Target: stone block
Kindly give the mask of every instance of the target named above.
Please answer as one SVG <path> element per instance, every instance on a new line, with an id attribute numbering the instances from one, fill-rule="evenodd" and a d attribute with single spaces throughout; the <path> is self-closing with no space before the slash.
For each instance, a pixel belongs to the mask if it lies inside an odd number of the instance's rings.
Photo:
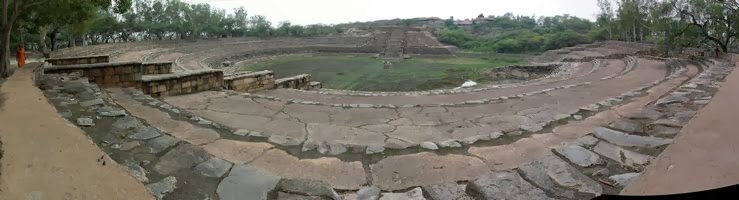
<path id="1" fill-rule="evenodd" d="M 107 77 L 107 76 L 111 76 L 115 74 L 115 69 L 110 67 L 106 67 L 108 68 L 104 68 L 103 71 L 104 74 L 103 75 Z"/>
<path id="2" fill-rule="evenodd" d="M 157 86 L 157 90 L 156 91 L 160 92 L 167 91 L 167 89 L 166 85 L 162 84 Z"/>
<path id="3" fill-rule="evenodd" d="M 89 72 L 88 76 L 102 76 L 103 74 L 102 70 L 100 69 L 91 69 L 87 71 Z"/>

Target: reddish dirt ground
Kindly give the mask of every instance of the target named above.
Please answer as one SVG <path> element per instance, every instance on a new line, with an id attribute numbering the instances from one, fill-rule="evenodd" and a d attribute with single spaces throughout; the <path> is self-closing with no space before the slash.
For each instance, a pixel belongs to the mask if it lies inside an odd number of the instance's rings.
<path id="1" fill-rule="evenodd" d="M 153 199 L 145 187 L 124 171 L 119 165 L 114 162 L 87 137 L 84 132 L 59 116 L 55 108 L 49 104 L 43 94 L 32 84 L 30 68 L 40 63 L 32 63 L 24 70 L 18 71 L 0 86 L 0 94 L 5 97 L 0 113 L 0 139 L 4 153 L 0 162 L 0 199 L 14 200 L 19 199 L 58 199 L 62 200 L 93 199 Z"/>
<path id="2" fill-rule="evenodd" d="M 739 120 L 739 112 L 729 111 L 736 108 L 739 98 L 739 71 L 735 71 L 728 76 L 720 89 L 709 104 L 698 113 L 682 130 L 680 134 L 674 141 L 645 171 L 640 177 L 622 191 L 622 195 L 650 195 L 673 194 L 700 191 L 739 184 L 739 147 L 737 143 L 739 139 L 735 126 Z"/>

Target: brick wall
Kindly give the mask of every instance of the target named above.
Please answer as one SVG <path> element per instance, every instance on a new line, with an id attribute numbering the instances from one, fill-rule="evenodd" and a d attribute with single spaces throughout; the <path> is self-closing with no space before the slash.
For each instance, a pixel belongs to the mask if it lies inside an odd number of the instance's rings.
<path id="1" fill-rule="evenodd" d="M 103 55 L 99 56 L 89 56 L 81 57 L 59 58 L 54 58 L 46 59 L 46 63 L 47 61 L 53 65 L 67 65 L 86 64 L 107 63 L 109 62 L 109 56 L 107 55 Z"/>
<path id="2" fill-rule="evenodd" d="M 264 90 L 271 89 L 275 87 L 275 77 L 274 72 L 267 70 L 262 71 L 242 73 L 230 75 L 224 78 L 224 87 L 229 90 L 244 92 L 252 92 Z"/>
<path id="3" fill-rule="evenodd" d="M 275 87 L 280 88 L 302 89 L 304 90 L 309 89 L 309 88 L 311 81 L 311 75 L 309 74 L 302 74 L 291 77 L 283 78 L 275 80 Z"/>
<path id="4" fill-rule="evenodd" d="M 215 70 L 209 69 L 207 70 L 188 71 L 186 72 L 177 74 L 149 75 L 143 76 L 141 82 L 141 88 L 143 92 L 154 97 L 161 97 L 174 95 L 194 93 L 211 90 L 220 90 L 223 86 L 224 81 L 223 70 Z"/>
<path id="5" fill-rule="evenodd" d="M 44 69 L 44 73 L 66 73 L 79 72 L 83 77 L 87 77 L 89 81 L 104 87 L 138 87 L 142 74 L 141 62 L 124 62 L 120 63 L 105 63 L 89 64 L 69 65 L 49 66 Z"/>
<path id="6" fill-rule="evenodd" d="M 142 63 L 142 69 L 143 75 L 158 74 L 168 74 L 172 73 L 173 62 L 157 62 L 155 63 Z"/>

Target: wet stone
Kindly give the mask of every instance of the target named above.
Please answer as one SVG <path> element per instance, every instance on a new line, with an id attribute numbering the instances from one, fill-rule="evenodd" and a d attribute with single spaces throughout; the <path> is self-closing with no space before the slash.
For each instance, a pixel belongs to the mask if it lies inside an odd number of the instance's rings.
<path id="1" fill-rule="evenodd" d="M 367 146 L 366 150 L 366 154 L 371 154 L 380 153 L 384 151 L 385 149 L 383 145 L 384 144 L 371 144 Z"/>
<path id="2" fill-rule="evenodd" d="M 299 145 L 302 143 L 302 139 L 297 139 L 280 135 L 273 135 L 268 138 L 268 140 L 269 142 L 277 144 L 284 146 L 294 146 Z"/>
<path id="3" fill-rule="evenodd" d="M 161 135 L 161 134 L 156 128 L 150 127 L 146 126 L 148 127 L 142 127 L 137 129 L 136 132 L 128 136 L 128 138 L 138 140 L 147 140 Z"/>
<path id="4" fill-rule="evenodd" d="M 627 174 L 622 174 L 610 176 L 609 179 L 615 182 L 616 182 L 617 185 L 624 187 L 631 183 L 634 180 L 642 174 L 639 173 L 625 173 Z"/>
<path id="5" fill-rule="evenodd" d="M 347 147 L 341 144 L 332 143 L 328 144 L 324 143 L 322 144 L 320 144 L 317 149 L 319 153 L 323 154 L 332 155 L 338 155 L 343 153 L 347 151 Z"/>
<path id="6" fill-rule="evenodd" d="M 84 107 L 88 107 L 97 105 L 101 105 L 105 103 L 104 102 L 101 98 L 97 98 L 95 99 L 89 100 L 80 102 L 80 106 Z"/>
<path id="7" fill-rule="evenodd" d="M 374 186 L 365 186 L 361 188 L 360 187 L 358 192 L 357 190 L 357 200 L 375 200 L 380 199 L 380 188 L 378 188 Z"/>
<path id="8" fill-rule="evenodd" d="M 465 193 L 464 187 L 456 183 L 442 183 L 440 184 L 427 185 L 422 187 L 424 191 L 428 194 L 431 200 L 472 200 L 472 198 Z"/>
<path id="9" fill-rule="evenodd" d="M 125 116 L 125 117 L 120 118 L 113 123 L 112 125 L 114 129 L 119 130 L 126 130 L 138 128 L 143 126 L 143 125 L 139 120 L 134 117 L 129 116 Z"/>
<path id="10" fill-rule="evenodd" d="M 530 183 L 524 180 L 519 174 L 514 171 L 500 171 L 498 172 L 493 172 L 483 175 L 469 182 L 465 191 L 472 195 L 484 199 L 544 199 L 552 199 L 547 197 L 544 191 L 534 186 Z"/>
<path id="11" fill-rule="evenodd" d="M 405 193 L 382 193 L 382 198 L 381 196 L 380 200 L 426 200 L 423 195 L 423 190 L 419 187 L 417 187 Z"/>
<path id="12" fill-rule="evenodd" d="M 176 188 L 177 179 L 173 176 L 169 176 L 158 182 L 146 185 L 146 188 L 152 193 L 153 193 L 156 198 L 161 200 L 162 199 L 169 193 L 173 193 Z"/>
<path id="13" fill-rule="evenodd" d="M 602 163 L 601 157 L 591 151 L 580 146 L 572 144 L 561 144 L 556 150 L 556 152 L 562 155 L 573 163 L 578 165 L 582 167 L 588 167 Z"/>
<path id="14" fill-rule="evenodd" d="M 159 153 L 174 145 L 178 142 L 180 141 L 180 140 L 174 137 L 166 135 L 161 136 L 153 139 L 147 142 L 147 146 L 149 147 L 149 152 L 155 154 Z"/>
<path id="15" fill-rule="evenodd" d="M 149 181 L 149 180 L 146 175 L 147 174 L 146 170 L 137 163 L 133 162 L 127 162 L 126 165 L 126 167 L 129 173 L 130 174 L 140 182 L 145 183 Z"/>
<path id="16" fill-rule="evenodd" d="M 444 148 L 448 148 L 461 147 L 462 145 L 458 142 L 455 140 L 448 140 L 440 142 L 438 146 Z"/>
<path id="17" fill-rule="evenodd" d="M 213 157 L 206 161 L 197 165 L 194 169 L 194 171 L 195 171 L 202 176 L 214 178 L 217 178 L 223 176 L 231 167 L 232 165 L 233 164 L 229 162 L 222 159 Z"/>
<path id="18" fill-rule="evenodd" d="M 575 194 L 565 189 L 573 189 L 580 192 L 593 194 L 597 196 L 602 193 L 602 188 L 600 184 L 586 176 L 570 165 L 553 154 L 550 154 L 541 159 L 530 163 L 524 164 L 519 168 L 525 177 L 544 189 L 554 194 L 563 195 L 562 197 L 573 198 Z"/>
<path id="19" fill-rule="evenodd" d="M 234 165 L 229 175 L 220 182 L 217 188 L 216 192 L 221 200 L 240 200 L 244 199 L 257 200 L 266 200 L 269 193 L 274 190 L 280 178 L 274 176 L 265 174 L 251 167 L 243 165 Z"/>
<path id="20" fill-rule="evenodd" d="M 335 190 L 327 183 L 323 181 L 306 179 L 281 179 L 277 185 L 277 190 L 279 191 L 306 196 L 310 196 L 327 198 L 331 199 L 340 200 L 341 198 Z"/>
<path id="21" fill-rule="evenodd" d="M 628 147 L 639 147 L 650 148 L 665 145 L 672 143 L 672 139 L 667 139 L 661 138 L 632 135 L 606 128 L 600 127 L 596 129 L 594 135 L 604 140 L 617 145 Z"/>
<path id="22" fill-rule="evenodd" d="M 425 149 L 433 150 L 437 150 L 438 148 L 438 146 L 432 142 L 424 142 L 420 144 L 421 147 Z"/>
<path id="23" fill-rule="evenodd" d="M 609 125 L 610 127 L 615 129 L 624 131 L 628 133 L 643 133 L 643 129 L 644 125 L 641 123 L 637 121 L 631 120 L 626 120 L 622 119 L 614 122 Z"/>
<path id="24" fill-rule="evenodd" d="M 209 159 L 210 155 L 201 148 L 197 146 L 188 143 L 184 143 L 177 146 L 171 150 L 161 157 L 158 163 L 154 167 L 155 171 L 161 174 L 167 175 L 175 172 L 182 169 L 187 169 L 192 167 Z"/>
<path id="25" fill-rule="evenodd" d="M 76 120 L 78 125 L 80 126 L 89 127 L 95 126 L 93 119 L 85 117 L 81 117 L 83 118 L 79 118 Z"/>
<path id="26" fill-rule="evenodd" d="M 96 110 L 98 114 L 99 115 L 109 117 L 115 117 L 124 116 L 126 115 L 125 111 L 121 109 L 117 109 L 109 106 L 103 106 L 105 107 L 101 107 Z"/>
<path id="27" fill-rule="evenodd" d="M 130 141 L 121 144 L 117 146 L 117 149 L 124 150 L 122 151 L 127 151 L 135 148 L 140 146 L 142 143 L 138 141 Z"/>

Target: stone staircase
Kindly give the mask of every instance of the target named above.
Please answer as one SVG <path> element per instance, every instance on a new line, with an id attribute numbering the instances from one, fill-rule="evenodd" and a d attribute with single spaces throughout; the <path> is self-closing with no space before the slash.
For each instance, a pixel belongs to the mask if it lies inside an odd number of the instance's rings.
<path id="1" fill-rule="evenodd" d="M 397 29 L 392 31 L 388 40 L 385 47 L 384 52 L 385 57 L 390 57 L 397 58 L 402 57 L 404 53 L 403 48 L 405 46 L 406 40 L 406 36 L 407 32 L 406 31 L 401 29 Z"/>

